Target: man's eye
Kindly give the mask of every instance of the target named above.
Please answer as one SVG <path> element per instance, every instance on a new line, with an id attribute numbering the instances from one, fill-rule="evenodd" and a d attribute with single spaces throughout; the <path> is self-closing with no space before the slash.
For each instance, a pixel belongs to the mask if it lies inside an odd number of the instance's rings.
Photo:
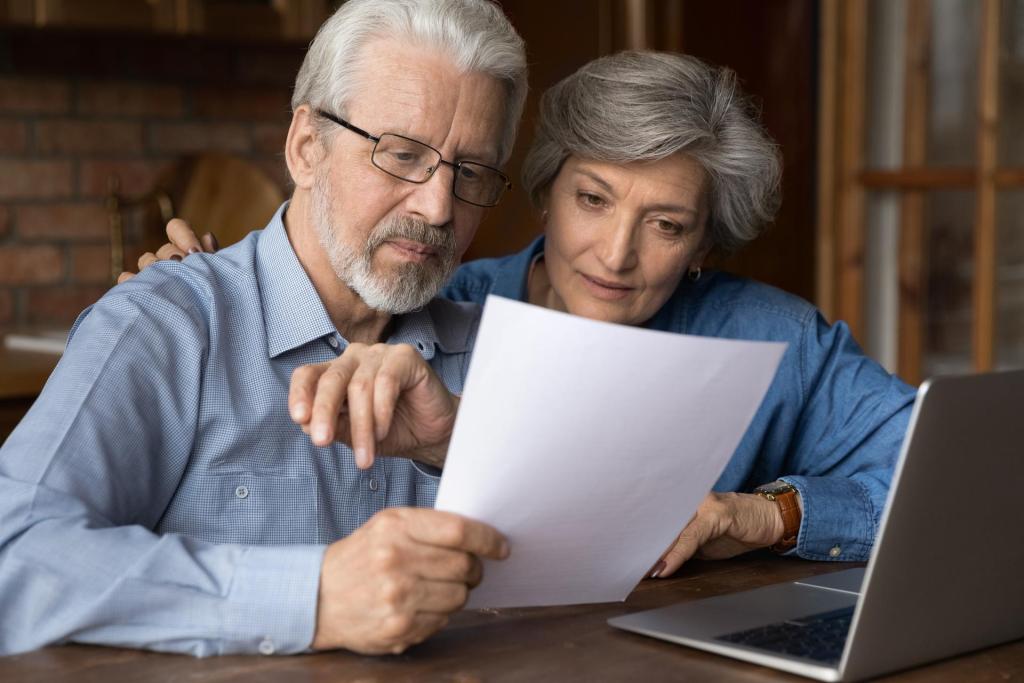
<path id="1" fill-rule="evenodd" d="M 465 180 L 470 181 L 474 181 L 479 180 L 480 176 L 478 172 L 471 168 L 466 166 L 460 166 L 460 177 Z"/>
<path id="2" fill-rule="evenodd" d="M 388 153 L 394 160 L 403 163 L 410 163 L 416 161 L 419 156 L 413 152 L 408 152 L 395 150 Z"/>

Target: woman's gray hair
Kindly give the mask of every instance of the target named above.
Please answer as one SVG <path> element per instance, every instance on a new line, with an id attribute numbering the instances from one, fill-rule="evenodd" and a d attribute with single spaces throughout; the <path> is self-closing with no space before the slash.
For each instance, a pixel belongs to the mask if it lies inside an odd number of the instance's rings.
<path id="1" fill-rule="evenodd" d="M 735 73 L 727 68 L 710 66 L 693 57 L 666 53 L 627 51 L 593 60 L 548 90 L 541 99 L 540 116 L 535 139 L 524 162 L 523 182 L 534 204 L 539 207 L 568 156 L 615 163 L 654 161 L 682 152 L 702 166 L 710 180 L 708 235 L 712 246 L 725 253 L 733 252 L 755 238 L 774 216 L 780 202 L 781 159 L 777 146 L 763 129 L 749 99 L 739 89 Z"/>
<path id="2" fill-rule="evenodd" d="M 527 65 L 523 41 L 497 4 L 488 0 L 348 0 L 320 28 L 308 51 L 298 74 L 291 104 L 293 111 L 304 104 L 344 116 L 349 99 L 357 87 L 362 49 L 371 39 L 380 38 L 398 40 L 440 52 L 450 57 L 458 69 L 465 72 L 481 72 L 502 81 L 507 87 L 506 120 L 499 151 L 500 163 L 506 162 L 513 146 L 527 91 Z M 327 140 L 331 135 L 324 123 L 321 131 Z"/>

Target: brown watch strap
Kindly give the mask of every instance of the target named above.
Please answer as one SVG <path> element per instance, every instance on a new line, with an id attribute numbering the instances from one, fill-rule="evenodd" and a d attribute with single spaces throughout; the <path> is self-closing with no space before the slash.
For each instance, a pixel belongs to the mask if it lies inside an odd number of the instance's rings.
<path id="1" fill-rule="evenodd" d="M 775 552 L 780 553 L 786 552 L 796 546 L 802 517 L 798 499 L 798 493 L 795 488 L 789 487 L 785 491 L 771 492 L 759 490 L 754 493 L 777 503 L 782 518 L 784 527 L 782 536 L 770 549 Z"/>
<path id="2" fill-rule="evenodd" d="M 801 514 L 796 491 L 793 490 L 774 495 L 775 501 L 779 507 L 783 519 L 784 529 L 781 539 L 770 548 L 775 552 L 785 552 L 796 546 L 801 522 Z"/>

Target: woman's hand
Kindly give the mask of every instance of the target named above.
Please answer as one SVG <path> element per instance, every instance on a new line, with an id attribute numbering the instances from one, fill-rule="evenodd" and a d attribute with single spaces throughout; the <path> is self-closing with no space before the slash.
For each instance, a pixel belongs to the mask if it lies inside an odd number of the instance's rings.
<path id="1" fill-rule="evenodd" d="M 653 567 L 650 575 L 654 578 L 671 576 L 684 562 L 695 556 L 702 559 L 726 559 L 752 550 L 772 546 L 781 539 L 785 528 L 777 503 L 755 494 L 711 492 L 705 497 L 692 520 L 687 524 L 673 544 Z"/>
<path id="2" fill-rule="evenodd" d="M 160 247 L 155 253 L 147 252 L 140 257 L 138 261 L 139 272 L 155 262 L 162 260 L 180 260 L 189 254 L 202 252 L 211 253 L 216 252 L 219 248 L 219 243 L 213 233 L 207 232 L 199 239 L 186 221 L 174 217 L 168 223 L 165 230 L 169 242 Z M 120 274 L 117 281 L 119 284 L 133 277 L 137 273 L 126 271 Z"/>
<path id="3" fill-rule="evenodd" d="M 353 343 L 334 361 L 298 367 L 292 376 L 289 398 L 289 414 L 312 439 L 314 445 L 325 446 L 336 440 L 349 444 L 355 453 L 356 465 L 363 469 L 370 467 L 376 454 L 405 457 L 439 467 L 443 466 L 459 403 L 459 398 L 451 394 L 423 358 L 408 344 L 367 344 Z"/>

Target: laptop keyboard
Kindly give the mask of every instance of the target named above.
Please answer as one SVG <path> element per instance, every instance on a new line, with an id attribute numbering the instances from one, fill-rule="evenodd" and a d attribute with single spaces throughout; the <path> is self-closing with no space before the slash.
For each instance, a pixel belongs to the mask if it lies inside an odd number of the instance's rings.
<path id="1" fill-rule="evenodd" d="M 750 647 L 799 657 L 837 666 L 841 657 L 854 612 L 854 605 L 836 610 L 720 636 L 715 639 Z"/>

